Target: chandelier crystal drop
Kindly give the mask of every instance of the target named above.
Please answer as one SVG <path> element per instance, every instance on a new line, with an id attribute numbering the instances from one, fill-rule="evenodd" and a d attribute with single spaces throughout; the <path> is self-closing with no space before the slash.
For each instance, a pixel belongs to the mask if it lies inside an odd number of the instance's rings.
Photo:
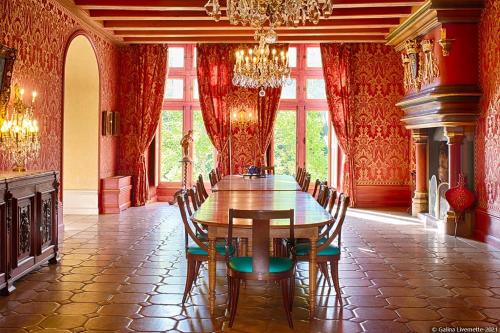
<path id="1" fill-rule="evenodd" d="M 275 48 L 270 48 L 264 37 L 261 37 L 258 45 L 245 49 L 238 49 L 235 54 L 236 60 L 234 67 L 234 71 L 232 83 L 236 86 L 247 88 L 260 88 L 259 95 L 265 96 L 265 88 L 277 88 L 282 86 L 290 81 L 290 71 L 288 59 L 288 53 L 283 50 L 279 51 Z"/>
<path id="2" fill-rule="evenodd" d="M 237 25 L 250 26 L 256 28 L 260 28 L 268 26 L 272 28 L 283 26 L 294 26 L 305 25 L 307 21 L 317 25 L 321 18 L 327 18 L 332 14 L 333 8 L 333 0 L 227 0 L 227 4 L 226 13 L 231 25 Z M 208 0 L 205 6 L 208 15 L 218 21 L 222 18 L 222 9 L 218 0 Z"/>
<path id="3" fill-rule="evenodd" d="M 10 115 L 7 113 L 2 115 L 0 125 L 0 151 L 5 151 L 5 153 L 10 154 L 15 164 L 14 171 L 26 171 L 25 165 L 28 159 L 32 159 L 38 155 L 40 150 L 39 129 L 37 121 L 33 118 L 34 104 L 38 94 L 33 90 L 31 105 L 28 106 L 23 103 L 24 90 L 15 85 L 13 90 L 14 94 L 14 100 L 10 109 Z"/>

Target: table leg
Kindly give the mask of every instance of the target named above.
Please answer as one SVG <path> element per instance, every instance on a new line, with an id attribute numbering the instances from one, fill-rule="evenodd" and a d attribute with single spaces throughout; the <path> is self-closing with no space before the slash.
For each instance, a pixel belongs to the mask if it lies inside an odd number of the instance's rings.
<path id="1" fill-rule="evenodd" d="M 209 227 L 208 238 L 208 263 L 209 285 L 209 302 L 210 312 L 213 314 L 215 310 L 215 299 L 216 277 L 216 240 L 215 233 L 210 231 Z"/>
<path id="2" fill-rule="evenodd" d="M 313 318 L 315 314 L 316 296 L 317 272 L 317 235 L 315 231 L 311 237 L 310 236 L 311 247 L 309 265 L 309 291 L 310 293 L 309 298 L 310 314 L 310 318 Z"/>

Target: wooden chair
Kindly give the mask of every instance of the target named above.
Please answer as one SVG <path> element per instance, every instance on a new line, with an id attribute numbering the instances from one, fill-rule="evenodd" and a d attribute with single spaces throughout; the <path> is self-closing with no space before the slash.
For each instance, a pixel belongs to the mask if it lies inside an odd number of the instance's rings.
<path id="1" fill-rule="evenodd" d="M 273 166 L 265 166 L 261 167 L 261 174 L 272 175 L 276 174 L 275 173 L 275 167 Z"/>
<path id="2" fill-rule="evenodd" d="M 201 203 L 202 203 L 208 198 L 208 194 L 205 187 L 203 179 L 203 176 L 200 174 L 197 181 L 196 185 L 197 187 L 198 193 Z"/>
<path id="3" fill-rule="evenodd" d="M 186 280 L 182 304 L 184 304 L 192 288 L 193 283 L 199 274 L 201 263 L 208 260 L 208 245 L 206 241 L 207 237 L 206 232 L 196 223 L 190 221 L 187 209 L 187 203 L 183 196 L 181 195 L 176 197 L 185 231 L 185 252 L 188 263 Z M 217 256 L 217 260 L 221 261 L 225 260 L 225 243 L 218 243 L 216 246 Z M 190 238 L 194 243 L 194 245 L 190 245 Z"/>
<path id="4" fill-rule="evenodd" d="M 209 179 L 212 187 L 216 185 L 218 181 L 217 178 L 217 176 L 215 170 L 212 170 L 209 174 Z"/>
<path id="5" fill-rule="evenodd" d="M 326 209 L 327 205 L 328 205 L 329 201 L 330 190 L 329 190 L 328 186 L 321 184 L 319 189 L 317 198 L 316 199 L 319 204 L 324 208 Z"/>
<path id="6" fill-rule="evenodd" d="M 306 173 L 303 179 L 302 183 L 299 183 L 303 192 L 308 192 L 311 178 L 311 175 L 308 173 Z"/>
<path id="7" fill-rule="evenodd" d="M 295 178 L 298 183 L 300 183 L 300 181 L 303 171 L 304 171 L 303 168 L 299 167 L 298 166 Z"/>
<path id="8" fill-rule="evenodd" d="M 315 184 L 315 186 L 312 195 L 314 197 L 318 200 L 317 195 L 320 193 L 318 192 L 323 184 L 325 186 L 327 185 L 327 181 L 321 181 L 318 179 L 316 179 Z"/>
<path id="9" fill-rule="evenodd" d="M 294 210 L 269 211 L 241 210 L 229 209 L 228 234 L 226 251 L 227 274 L 229 289 L 229 297 L 228 310 L 230 314 L 229 327 L 233 326 L 237 308 L 240 285 L 241 280 L 276 281 L 280 282 L 282 290 L 284 307 L 289 326 L 293 329 L 293 323 L 291 313 L 292 312 L 295 282 L 295 261 L 293 248 L 295 243 L 294 234 Z M 229 245 L 232 244 L 233 227 L 234 219 L 252 219 L 252 244 L 253 252 L 252 257 L 245 256 L 241 257 L 236 257 L 232 256 Z M 287 257 L 275 257 L 270 255 L 270 219 L 289 219 L 289 228 L 290 238 L 288 244 L 290 248 L 291 258 Z"/>
<path id="10" fill-rule="evenodd" d="M 338 263 L 340 259 L 341 251 L 341 232 L 346 213 L 347 208 L 349 204 L 349 197 L 342 194 L 343 195 L 339 195 L 339 201 L 340 212 L 336 219 L 332 221 L 331 225 L 328 229 L 328 233 L 325 238 L 320 239 L 316 244 L 312 245 L 317 247 L 317 261 L 320 268 L 326 264 L 330 263 L 330 270 L 332 277 L 337 298 L 340 302 L 342 304 L 338 273 Z M 309 254 L 311 247 L 311 243 L 302 243 L 297 245 L 295 249 L 296 255 L 298 261 L 309 261 Z M 333 246 L 334 239 L 337 239 L 337 244 Z"/>

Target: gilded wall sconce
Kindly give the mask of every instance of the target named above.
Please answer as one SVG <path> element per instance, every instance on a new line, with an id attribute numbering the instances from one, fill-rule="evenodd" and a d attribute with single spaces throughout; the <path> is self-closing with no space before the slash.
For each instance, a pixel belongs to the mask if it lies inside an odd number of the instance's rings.
<path id="1" fill-rule="evenodd" d="M 442 48 L 442 52 L 443 56 L 448 56 L 450 51 L 451 51 L 452 45 L 455 40 L 455 39 L 446 38 L 446 30 L 445 28 L 441 28 L 441 37 L 439 41 L 438 42 L 439 44 Z"/>

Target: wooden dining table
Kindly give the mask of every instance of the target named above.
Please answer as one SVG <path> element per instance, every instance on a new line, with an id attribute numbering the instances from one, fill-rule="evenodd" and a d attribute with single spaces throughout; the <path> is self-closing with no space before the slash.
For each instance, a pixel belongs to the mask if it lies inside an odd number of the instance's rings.
<path id="1" fill-rule="evenodd" d="M 212 187 L 212 192 L 223 191 L 300 191 L 301 188 L 293 176 L 285 175 L 267 175 L 263 177 L 235 175 L 228 175 L 219 181 L 216 185 Z"/>
<path id="2" fill-rule="evenodd" d="M 208 230 L 208 244 L 209 304 L 212 314 L 215 309 L 216 265 L 216 239 L 228 237 L 228 212 L 230 208 L 249 210 L 281 210 L 294 209 L 295 216 L 294 227 L 295 238 L 308 238 L 312 244 L 316 244 L 318 237 L 318 228 L 332 221 L 332 216 L 322 207 L 317 202 L 309 193 L 300 191 L 274 190 L 236 190 L 220 190 L 212 193 L 191 218 L 195 222 L 206 225 Z M 311 317 L 315 312 L 315 303 L 317 272 L 316 246 L 312 246 L 309 258 L 309 300 Z M 271 222 L 270 238 L 289 238 L 289 220 L 275 220 Z M 251 220 L 234 220 L 233 237 L 251 239 Z M 235 177 L 229 175 L 230 179 Z"/>

